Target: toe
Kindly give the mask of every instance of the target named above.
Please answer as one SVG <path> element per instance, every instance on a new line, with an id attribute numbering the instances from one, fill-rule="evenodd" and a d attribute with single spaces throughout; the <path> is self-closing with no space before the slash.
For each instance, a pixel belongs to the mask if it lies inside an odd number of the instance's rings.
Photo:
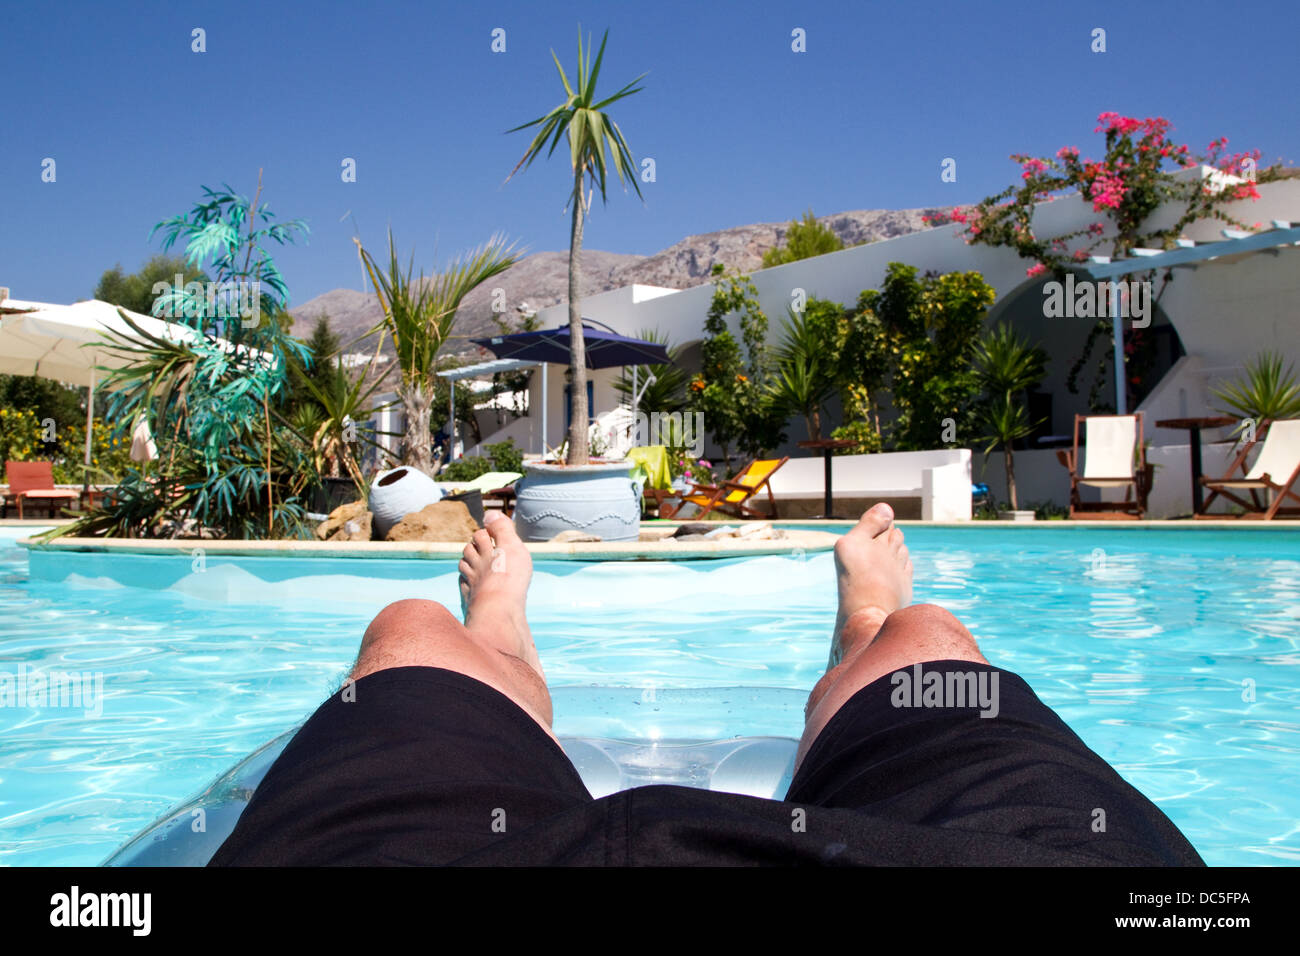
<path id="1" fill-rule="evenodd" d="M 498 512 L 495 512 L 485 520 L 485 528 L 490 537 L 501 547 L 507 547 L 513 544 L 522 544 L 513 521 Z"/>
<path id="2" fill-rule="evenodd" d="M 865 530 L 873 537 L 877 537 L 891 528 L 894 515 L 891 507 L 887 503 L 881 502 L 874 505 L 864 513 L 858 524 L 859 527 Z"/>
<path id="3" fill-rule="evenodd" d="M 494 543 L 490 534 L 485 529 L 479 529 L 473 535 L 470 543 L 480 556 L 490 557 L 494 548 Z"/>

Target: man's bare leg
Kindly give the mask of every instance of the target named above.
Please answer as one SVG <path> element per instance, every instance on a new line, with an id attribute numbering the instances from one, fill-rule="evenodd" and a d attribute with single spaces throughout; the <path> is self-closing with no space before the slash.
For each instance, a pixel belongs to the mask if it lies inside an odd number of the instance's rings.
<path id="1" fill-rule="evenodd" d="M 459 562 L 460 586 L 464 624 L 438 602 L 415 599 L 399 601 L 384 608 L 367 628 L 351 677 L 354 681 L 381 670 L 406 666 L 435 667 L 455 671 L 490 685 L 525 710 L 554 738 L 552 705 L 537 651 L 525 615 L 526 596 L 532 572 L 531 556 L 509 520 L 498 514 L 489 517 L 487 527 L 476 532 Z"/>
<path id="2" fill-rule="evenodd" d="M 901 530 L 893 525 L 893 510 L 882 502 L 867 510 L 854 528 L 837 542 L 834 550 L 838 589 L 838 608 L 827 671 L 812 691 L 805 709 L 806 721 L 796 760 L 796 771 L 816 738 L 835 714 L 855 693 L 879 678 L 917 663 L 950 659 L 987 663 L 969 632 L 950 612 L 933 605 L 911 605 L 913 568 Z"/>

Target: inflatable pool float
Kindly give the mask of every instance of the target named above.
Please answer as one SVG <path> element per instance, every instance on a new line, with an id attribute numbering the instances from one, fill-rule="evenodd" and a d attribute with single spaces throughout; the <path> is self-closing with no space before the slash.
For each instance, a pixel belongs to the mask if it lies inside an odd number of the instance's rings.
<path id="1" fill-rule="evenodd" d="M 706 741 L 672 740 L 617 740 L 594 737 L 560 736 L 560 743 L 594 798 L 645 785 L 680 785 L 767 798 L 783 798 L 790 784 L 798 741 L 787 737 L 743 737 Z M 195 796 L 173 808 L 119 848 L 105 861 L 104 866 L 204 866 L 227 838 L 266 772 L 296 732 L 296 727 L 253 752 Z"/>

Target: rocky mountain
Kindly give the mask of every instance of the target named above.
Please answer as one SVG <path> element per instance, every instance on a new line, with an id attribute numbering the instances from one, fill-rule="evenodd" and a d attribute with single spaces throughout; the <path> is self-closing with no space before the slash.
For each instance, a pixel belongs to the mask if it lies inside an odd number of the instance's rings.
<path id="1" fill-rule="evenodd" d="M 583 252 L 583 290 L 589 295 L 635 283 L 682 289 L 707 282 L 715 262 L 747 273 L 759 270 L 764 252 L 782 243 L 789 223 L 759 223 L 688 237 L 651 256 L 624 255 L 589 249 Z M 538 309 L 566 301 L 568 252 L 539 252 L 527 256 L 496 279 L 472 292 L 457 314 L 456 335 L 466 337 L 487 335 L 497 330 L 492 309 L 492 288 L 504 289 L 512 320 L 516 306 Z M 350 289 L 335 289 L 292 309 L 295 335 L 308 336 L 320 314 L 328 315 L 333 330 L 346 345 L 359 338 L 380 321 L 382 313 L 375 296 Z M 817 218 L 849 245 L 878 241 L 927 228 L 920 218 L 944 210 L 928 209 L 851 211 Z M 454 351 L 469 354 L 477 350 L 467 343 Z"/>

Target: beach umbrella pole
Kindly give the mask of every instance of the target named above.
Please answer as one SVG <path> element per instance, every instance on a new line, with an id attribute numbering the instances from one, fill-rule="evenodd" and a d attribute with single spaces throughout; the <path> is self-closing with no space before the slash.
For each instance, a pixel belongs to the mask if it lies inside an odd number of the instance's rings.
<path id="1" fill-rule="evenodd" d="M 87 400 L 86 429 L 84 453 L 84 472 L 83 491 L 88 492 L 89 488 L 89 478 L 91 463 L 92 430 L 93 426 L 93 407 L 95 391 L 95 368 L 90 369 L 89 387 Z"/>
<path id="2" fill-rule="evenodd" d="M 546 454 L 547 446 L 546 444 L 548 435 L 547 430 L 547 365 L 544 361 L 541 366 L 541 454 L 544 460 Z"/>

